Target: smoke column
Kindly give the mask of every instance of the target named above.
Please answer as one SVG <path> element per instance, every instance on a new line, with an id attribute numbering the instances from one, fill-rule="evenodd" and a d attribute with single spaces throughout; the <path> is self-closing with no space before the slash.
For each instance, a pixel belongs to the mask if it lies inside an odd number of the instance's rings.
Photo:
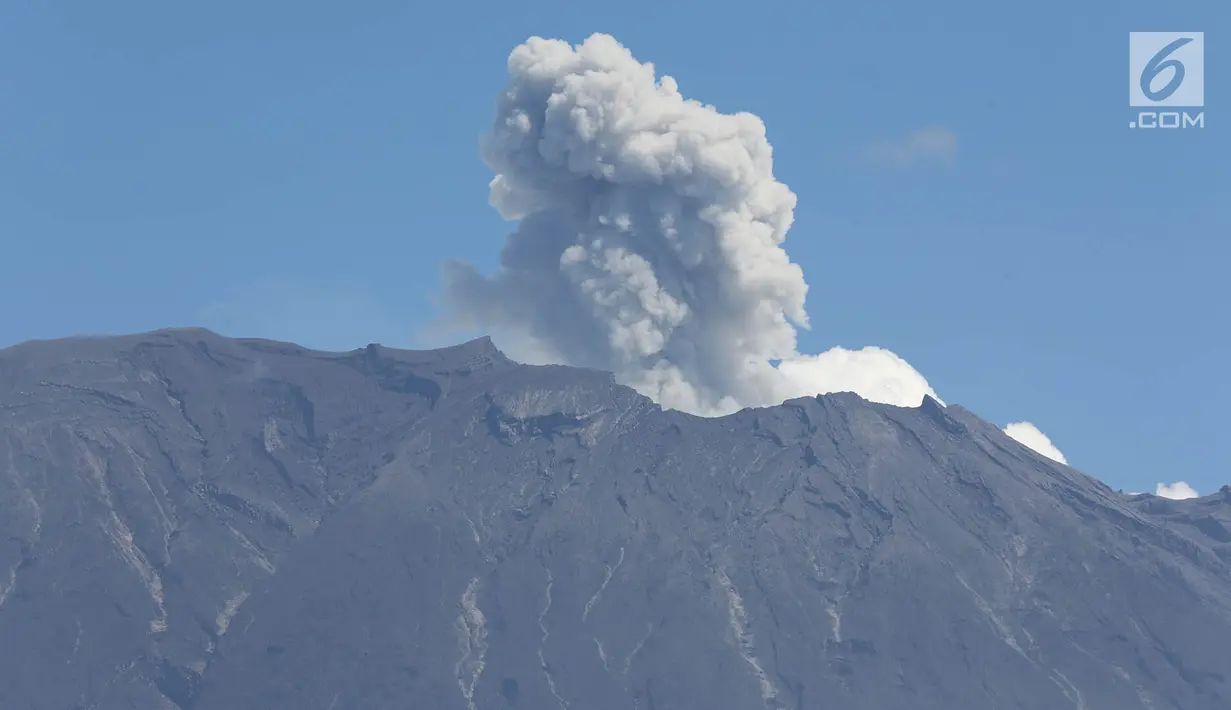
<path id="1" fill-rule="evenodd" d="M 607 370 L 665 407 L 710 416 L 820 393 L 850 390 L 872 401 L 917 407 L 924 394 L 936 396 L 924 378 L 899 356 L 880 348 L 833 349 L 816 356 L 797 352 L 797 328 L 808 328 L 805 278 L 783 249 L 797 197 L 773 176 L 772 153 L 762 121 L 750 113 L 725 114 L 681 95 L 671 76 L 656 77 L 653 65 L 639 62 L 611 36 L 596 34 L 574 48 L 564 41 L 532 38 L 510 53 L 508 84 L 499 97 L 495 122 L 482 144 L 482 158 L 495 174 L 490 186 L 490 202 L 505 219 L 518 222 L 502 252 L 500 270 L 488 277 L 466 264 L 448 263 L 444 273 L 444 296 L 452 324 L 464 328 L 485 328 L 510 335 L 537 359 Z"/>

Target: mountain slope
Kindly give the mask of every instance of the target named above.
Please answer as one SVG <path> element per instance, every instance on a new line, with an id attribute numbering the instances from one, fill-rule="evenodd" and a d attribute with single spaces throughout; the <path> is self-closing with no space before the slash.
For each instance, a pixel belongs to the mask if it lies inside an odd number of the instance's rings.
<path id="1" fill-rule="evenodd" d="M 1130 497 L 1026 449 L 960 407 L 893 408 L 846 395 L 809 398 L 711 420 L 664 411 L 599 372 L 512 364 L 485 339 L 438 351 L 408 352 L 375 347 L 338 355 L 264 341 L 230 340 L 199 329 L 127 337 L 35 342 L 0 352 L 0 638 L 0 704 L 4 708 L 174 708 L 199 710 L 301 708 L 847 708 L 858 710 L 961 708 L 1200 710 L 1231 707 L 1231 492 L 1189 502 Z"/>

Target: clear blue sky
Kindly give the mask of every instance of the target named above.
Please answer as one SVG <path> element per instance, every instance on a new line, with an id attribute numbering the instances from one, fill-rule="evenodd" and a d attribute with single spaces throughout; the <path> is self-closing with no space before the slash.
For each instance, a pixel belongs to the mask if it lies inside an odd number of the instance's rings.
<path id="1" fill-rule="evenodd" d="M 477 136 L 488 126 L 509 50 L 532 34 L 580 41 L 593 31 L 607 32 L 678 80 L 683 93 L 728 111 L 749 110 L 766 120 L 779 175 L 800 197 L 787 249 L 808 275 L 813 328 L 800 347 L 882 345 L 909 359 L 943 396 L 997 423 L 1034 421 L 1078 467 L 1126 490 L 1153 490 L 1156 481 L 1187 480 L 1205 494 L 1231 480 L 1225 403 L 1231 401 L 1231 245 L 1231 70 L 1231 7 L 1225 2 L 960 3 L 646 2 L 420 3 L 379 1 L 49 2 L 10 0 L 0 8 L 0 345 L 36 338 L 201 324 L 228 334 L 296 340 L 318 348 L 347 349 L 375 341 L 410 347 L 430 319 L 441 260 L 456 256 L 490 268 L 509 228 L 487 205 L 488 170 L 477 157 Z M 1206 32 L 1206 128 L 1182 131 L 1131 131 L 1126 87 L 1128 30 L 1177 30 Z M 922 159 L 897 165 L 869 159 L 870 151 L 930 125 L 952 133 L 958 145 L 950 162 Z"/>

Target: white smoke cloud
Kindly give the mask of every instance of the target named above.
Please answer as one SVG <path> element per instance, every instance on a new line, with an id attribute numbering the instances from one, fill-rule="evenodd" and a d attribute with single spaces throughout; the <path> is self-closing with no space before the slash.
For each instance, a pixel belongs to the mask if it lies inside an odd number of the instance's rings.
<path id="1" fill-rule="evenodd" d="M 1181 500 L 1200 497 L 1199 493 L 1184 481 L 1178 481 L 1171 484 L 1166 484 L 1161 482 L 1157 484 L 1156 491 L 1156 496 L 1177 500 Z"/>
<path id="2" fill-rule="evenodd" d="M 607 370 L 664 406 L 709 416 L 826 392 L 852 391 L 868 399 L 903 406 L 918 406 L 925 394 L 937 397 L 925 379 L 900 357 L 880 348 L 834 349 L 816 356 L 797 352 L 797 328 L 807 328 L 805 275 L 781 247 L 792 223 L 796 196 L 772 174 L 772 151 L 761 119 L 749 113 L 725 114 L 681 95 L 671 76 L 657 78 L 653 65 L 639 62 L 611 36 L 597 34 L 575 47 L 558 40 L 532 38 L 510 53 L 508 84 L 499 98 L 494 126 L 483 142 L 482 157 L 496 175 L 490 186 L 490 202 L 504 218 L 519 221 L 503 250 L 499 272 L 486 277 L 467 264 L 449 263 L 444 272 L 445 301 L 454 326 L 518 334 L 538 354 L 551 353 L 558 362 Z"/>
<path id="3" fill-rule="evenodd" d="M 1033 424 L 1029 422 L 1013 422 L 1004 427 L 1004 433 L 1025 446 L 1046 457 L 1063 464 L 1067 464 L 1067 460 L 1061 451 L 1054 445 L 1050 439 Z"/>

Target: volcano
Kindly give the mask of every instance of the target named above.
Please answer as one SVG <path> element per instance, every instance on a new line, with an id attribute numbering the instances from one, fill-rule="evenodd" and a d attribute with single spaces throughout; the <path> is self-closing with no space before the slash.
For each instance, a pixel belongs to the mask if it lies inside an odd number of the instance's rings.
<path id="1" fill-rule="evenodd" d="M 1225 710 L 1231 706 L 1231 489 L 1185 502 L 1124 494 L 1022 446 L 969 411 L 928 398 L 917 409 L 875 404 L 848 393 L 811 397 L 709 419 L 663 409 L 600 371 L 514 363 L 485 338 L 430 352 L 371 347 L 344 353 L 319 352 L 280 342 L 230 339 L 196 328 L 137 335 L 30 342 L 0 352 L 0 708 L 18 710 L 455 710 L 727 710 L 804 708 L 822 710 Z"/>

